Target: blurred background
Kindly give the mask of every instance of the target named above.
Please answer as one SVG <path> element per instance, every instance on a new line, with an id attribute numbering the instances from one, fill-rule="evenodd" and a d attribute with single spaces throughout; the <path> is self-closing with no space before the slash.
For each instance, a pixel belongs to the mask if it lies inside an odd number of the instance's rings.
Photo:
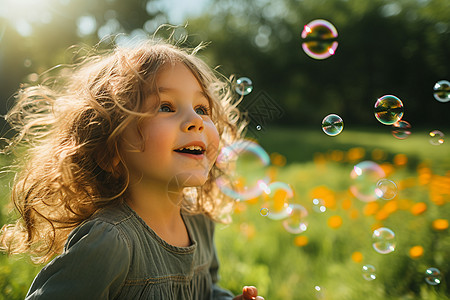
<path id="1" fill-rule="evenodd" d="M 261 197 L 237 203 L 233 225 L 219 227 L 217 235 L 218 249 L 222 257 L 222 285 L 238 293 L 243 285 L 255 284 L 266 299 L 431 299 L 449 299 L 450 241 L 448 228 L 450 193 L 450 141 L 444 139 L 449 134 L 450 104 L 433 98 L 433 87 L 439 80 L 450 80 L 450 0 L 202 0 L 192 1 L 170 0 L 0 0 L 0 114 L 4 115 L 14 103 L 14 95 L 21 83 L 39 84 L 45 72 L 54 66 L 73 63 L 77 50 L 71 46 L 95 46 L 107 48 L 114 44 L 130 45 L 149 36 L 162 24 L 182 25 L 173 32 L 176 38 L 187 36 L 184 46 L 193 47 L 203 41 L 211 44 L 199 54 L 205 61 L 226 76 L 247 77 L 252 80 L 252 92 L 245 96 L 240 108 L 248 112 L 251 121 L 248 135 L 257 141 L 270 156 L 271 164 L 269 170 L 271 180 L 287 182 L 296 194 L 290 202 L 300 204 L 308 211 L 307 216 L 299 217 L 308 229 L 296 234 L 286 232 L 280 222 L 260 215 Z M 350 174 L 355 165 L 368 160 L 373 161 L 383 169 L 383 174 L 397 183 L 398 191 L 393 199 L 364 202 L 349 191 L 354 182 Z M 23 299 L 33 277 L 42 266 L 33 267 L 26 259 L 14 259 L 2 254 L 0 258 L 0 299 Z M 325 59 L 313 59 L 303 51 L 301 35 L 305 25 L 316 19 L 324 19 L 336 26 L 338 46 L 334 54 Z M 411 124 L 411 133 L 401 139 L 391 135 L 392 128 L 376 121 L 373 108 L 378 98 L 387 94 L 396 95 L 404 104 L 404 119 Z M 393 253 L 381 254 L 373 250 L 370 240 L 373 230 L 382 226 L 390 227 L 396 233 L 397 247 Z M 322 119 L 333 112 L 343 119 L 345 129 L 336 136 L 325 135 L 321 128 Z M 7 203 L 11 175 L 2 177 L 0 224 L 13 220 Z M 430 266 L 441 271 L 438 284 L 431 284 L 424 279 Z M 443 132 L 442 143 L 429 143 L 431 130 Z M 366 264 L 374 265 L 376 278 L 361 276 Z M 317 211 L 312 199 L 320 199 L 325 209 Z M 1 119 L 2 136 L 8 133 L 8 125 Z M 7 166 L 11 158 L 1 157 L 0 164 Z"/>

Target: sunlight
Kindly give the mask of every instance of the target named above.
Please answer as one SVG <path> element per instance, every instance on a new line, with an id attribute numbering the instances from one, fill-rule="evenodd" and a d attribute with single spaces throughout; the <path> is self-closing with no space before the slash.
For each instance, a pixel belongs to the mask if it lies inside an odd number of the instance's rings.
<path id="1" fill-rule="evenodd" d="M 31 35 L 33 31 L 32 27 L 33 23 L 50 23 L 52 19 L 52 15 L 49 10 L 49 5 L 48 0 L 0 0 L 0 4 L 3 8 L 0 12 L 0 16 L 1 16 L 8 20 L 10 24 L 12 24 L 19 34 L 23 36 L 27 36 Z"/>

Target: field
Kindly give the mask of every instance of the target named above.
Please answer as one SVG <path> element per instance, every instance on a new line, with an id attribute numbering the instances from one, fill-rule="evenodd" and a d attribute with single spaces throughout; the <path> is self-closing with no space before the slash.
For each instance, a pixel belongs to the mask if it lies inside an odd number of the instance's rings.
<path id="1" fill-rule="evenodd" d="M 335 137 L 326 136 L 320 129 L 303 129 L 276 128 L 258 131 L 256 138 L 263 148 L 270 154 L 271 164 L 267 171 L 271 181 L 285 182 L 293 188 L 294 196 L 289 202 L 300 204 L 308 210 L 308 215 L 300 220 L 308 226 L 301 234 L 289 234 L 282 225 L 283 220 L 275 220 L 261 215 L 260 210 L 263 205 L 262 197 L 238 202 L 235 207 L 232 224 L 227 225 L 217 224 L 216 242 L 221 262 L 221 285 L 237 293 L 246 285 L 255 285 L 266 299 L 366 299 L 450 299 L 450 239 L 448 225 L 450 209 L 450 141 L 435 147 L 428 142 L 428 131 L 415 131 L 405 140 L 397 140 L 387 131 L 345 129 L 341 134 Z M 348 190 L 357 183 L 349 176 L 355 165 L 368 160 L 377 163 L 388 178 L 398 185 L 398 193 L 392 200 L 360 201 Z M 22 299 L 40 267 L 31 265 L 27 258 L 9 258 L 3 253 L 0 257 L 0 299 Z M 388 226 L 395 234 L 395 251 L 387 254 L 377 253 L 372 246 L 372 230 Z M 8 180 L 5 176 L 1 185 L 1 208 L 0 220 L 3 225 L 9 220 L 7 206 Z M 431 266 L 441 271 L 440 284 L 430 285 L 425 280 L 425 272 Z M 375 269 L 372 280 L 364 279 L 362 269 L 366 265 L 372 265 Z M 326 210 L 321 213 L 312 203 L 315 198 L 320 199 Z M 249 167 L 249 173 L 255 170 Z M 3 164 L 8 164 L 4 157 Z"/>

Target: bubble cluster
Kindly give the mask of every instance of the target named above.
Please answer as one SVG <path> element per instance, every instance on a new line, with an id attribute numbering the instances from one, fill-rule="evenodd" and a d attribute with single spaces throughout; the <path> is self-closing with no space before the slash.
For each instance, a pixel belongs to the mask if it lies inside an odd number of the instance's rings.
<path id="1" fill-rule="evenodd" d="M 390 200 L 394 198 L 397 194 L 398 190 L 397 185 L 393 181 L 383 178 L 385 179 L 381 179 L 377 182 L 375 190 L 375 195 L 376 193 L 377 197 L 385 200 Z"/>
<path id="2" fill-rule="evenodd" d="M 288 209 L 288 217 L 282 222 L 283 226 L 287 232 L 294 234 L 299 234 L 305 231 L 308 227 L 308 223 L 306 219 L 308 215 L 307 211 L 302 205 L 298 204 L 289 204 Z"/>
<path id="3" fill-rule="evenodd" d="M 312 201 L 313 205 L 312 207 L 314 211 L 318 213 L 322 213 L 326 211 L 326 206 L 324 205 L 325 203 L 323 199 L 318 198 L 314 198 Z"/>
<path id="4" fill-rule="evenodd" d="M 350 174 L 352 180 L 352 184 L 350 187 L 350 192 L 357 198 L 362 201 L 367 202 L 371 202 L 377 200 L 377 196 L 375 192 L 375 186 L 379 180 L 385 177 L 385 173 L 379 165 L 372 161 L 363 161 L 354 166 Z"/>
<path id="5" fill-rule="evenodd" d="M 427 269 L 425 273 L 425 280 L 428 284 L 433 285 L 437 285 L 441 283 L 441 278 L 442 276 L 440 270 L 436 268 L 432 267 L 431 267 Z"/>
<path id="6" fill-rule="evenodd" d="M 252 80 L 246 77 L 242 77 L 236 80 L 236 85 L 235 90 L 239 95 L 243 95 L 243 96 L 247 95 L 252 92 L 253 88 L 253 85 Z"/>
<path id="7" fill-rule="evenodd" d="M 435 145 L 440 145 L 444 143 L 444 135 L 441 131 L 437 130 L 434 130 L 429 133 L 430 138 L 429 140 L 430 144 Z"/>
<path id="8" fill-rule="evenodd" d="M 374 266 L 369 264 L 362 266 L 362 274 L 364 279 L 368 281 L 372 281 L 372 280 L 376 279 L 376 270 Z"/>
<path id="9" fill-rule="evenodd" d="M 285 218 L 289 216 L 292 211 L 289 207 L 289 200 L 294 196 L 293 191 L 291 187 L 287 183 L 281 182 L 271 182 L 267 187 L 264 192 L 263 196 L 264 204 L 263 206 L 269 209 L 270 213 L 268 216 L 271 219 L 276 220 L 280 220 Z"/>
<path id="10" fill-rule="evenodd" d="M 395 138 L 400 139 L 406 139 L 411 133 L 410 128 L 411 130 L 411 126 L 409 122 L 402 120 L 400 120 L 398 121 L 392 125 L 392 134 Z"/>
<path id="11" fill-rule="evenodd" d="M 391 95 L 386 95 L 379 98 L 376 102 L 374 107 L 374 111 L 376 119 L 380 122 L 385 125 L 392 125 L 397 122 L 402 118 L 404 109 L 403 108 L 403 104 L 401 100 L 395 96 Z"/>
<path id="12" fill-rule="evenodd" d="M 335 114 L 329 114 L 323 119 L 322 124 L 322 128 L 325 133 L 330 136 L 335 136 L 342 132 L 343 128 L 343 121 L 341 117 Z"/>
<path id="13" fill-rule="evenodd" d="M 446 80 L 440 80 L 434 85 L 433 90 L 433 94 L 434 98 L 440 102 L 449 102 L 450 100 L 450 82 Z"/>
<path id="14" fill-rule="evenodd" d="M 375 251 L 381 254 L 386 254 L 390 253 L 394 251 L 396 246 L 396 238 L 394 232 L 390 229 L 385 227 L 381 227 L 373 231 L 372 240 L 372 245 Z"/>
<path id="15" fill-rule="evenodd" d="M 270 162 L 270 158 L 266 151 L 258 144 L 250 140 L 242 139 L 222 148 L 216 160 L 216 165 L 219 169 L 229 172 L 217 178 L 216 182 L 221 191 L 225 194 L 237 200 L 248 200 L 257 197 L 262 193 L 263 189 L 269 181 L 266 170 Z"/>
<path id="16" fill-rule="evenodd" d="M 317 19 L 312 21 L 306 25 L 305 25 L 301 34 L 302 40 L 302 47 L 305 53 L 312 58 L 322 60 L 320 59 L 325 59 L 335 54 L 338 44 L 337 39 L 338 33 L 334 25 L 327 21 L 321 19 Z"/>

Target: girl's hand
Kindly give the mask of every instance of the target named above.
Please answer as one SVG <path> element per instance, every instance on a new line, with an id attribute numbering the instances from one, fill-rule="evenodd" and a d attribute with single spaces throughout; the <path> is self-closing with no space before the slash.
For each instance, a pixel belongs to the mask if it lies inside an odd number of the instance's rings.
<path id="1" fill-rule="evenodd" d="M 232 300 L 264 300 L 264 298 L 260 296 L 257 296 L 258 292 L 256 287 L 252 286 L 245 286 L 243 289 L 243 294 L 237 296 Z"/>

